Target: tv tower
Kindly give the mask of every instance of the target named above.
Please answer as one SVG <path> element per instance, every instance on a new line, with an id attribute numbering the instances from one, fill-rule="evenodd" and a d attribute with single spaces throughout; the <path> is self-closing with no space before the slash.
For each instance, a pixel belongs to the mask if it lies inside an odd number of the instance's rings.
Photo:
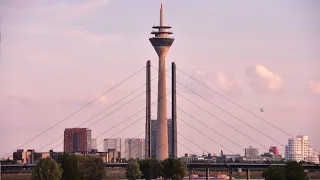
<path id="1" fill-rule="evenodd" d="M 160 10 L 160 25 L 151 27 L 155 29 L 150 33 L 155 35 L 155 37 L 149 38 L 150 41 L 158 55 L 159 59 L 158 78 L 158 103 L 156 136 L 156 159 L 163 160 L 169 157 L 168 150 L 168 136 L 167 117 L 166 84 L 166 62 L 165 64 L 166 55 L 174 41 L 174 39 L 168 35 L 173 34 L 171 31 L 167 31 L 172 27 L 164 25 L 164 17 L 163 0 L 162 0 Z"/>

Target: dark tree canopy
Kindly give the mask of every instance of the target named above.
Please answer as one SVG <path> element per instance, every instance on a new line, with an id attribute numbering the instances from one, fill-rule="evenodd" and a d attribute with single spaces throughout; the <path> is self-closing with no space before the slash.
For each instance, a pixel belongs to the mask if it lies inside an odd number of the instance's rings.
<path id="1" fill-rule="evenodd" d="M 263 172 L 262 176 L 266 179 L 264 180 L 286 180 L 285 173 L 285 168 L 281 167 L 271 167 L 269 168 Z"/>
<path id="2" fill-rule="evenodd" d="M 160 161 L 156 159 L 146 159 L 144 160 L 140 160 L 139 162 L 140 170 L 142 174 L 142 178 L 145 179 L 155 179 L 159 178 L 162 174 L 162 165 Z"/>
<path id="3" fill-rule="evenodd" d="M 181 159 L 172 158 L 168 158 L 162 161 L 163 169 L 163 177 L 166 179 L 171 179 L 182 180 L 185 175 L 187 170 L 186 165 Z"/>
<path id="4" fill-rule="evenodd" d="M 73 154 L 69 154 L 65 153 L 58 158 L 58 162 L 61 166 L 63 170 L 62 176 L 62 180 L 70 180 L 68 179 L 78 180 L 83 179 L 83 173 L 81 173 L 81 169 L 79 167 L 80 163 L 79 159 L 80 160 L 79 156 Z"/>
<path id="5" fill-rule="evenodd" d="M 42 159 L 38 162 L 35 168 L 33 169 L 32 174 L 32 180 L 61 180 L 62 176 L 62 170 L 56 161 L 55 161 L 49 157 L 48 158 Z"/>
<path id="6" fill-rule="evenodd" d="M 64 154 L 58 158 L 58 161 L 61 166 L 63 170 L 62 176 L 62 180 L 89 180 L 93 179 L 98 180 L 102 180 L 106 177 L 106 173 L 102 159 L 98 157 L 69 154 L 64 153 L 66 154 Z"/>
<path id="7" fill-rule="evenodd" d="M 104 164 L 101 158 L 92 156 L 83 156 L 80 160 L 80 168 L 83 169 L 83 173 L 86 180 L 101 180 L 105 179 L 106 175 Z"/>
<path id="8" fill-rule="evenodd" d="M 306 171 L 305 170 L 302 166 L 302 165 L 296 162 L 289 162 L 286 164 L 285 171 L 286 179 L 289 180 L 308 180 L 308 176 Z"/>
<path id="9" fill-rule="evenodd" d="M 129 160 L 127 170 L 125 174 L 126 174 L 127 179 L 132 180 L 140 179 L 141 178 L 141 174 L 140 170 L 139 163 L 138 163 L 134 160 Z"/>
<path id="10" fill-rule="evenodd" d="M 308 180 L 308 176 L 301 164 L 300 164 L 296 162 L 287 162 L 286 166 L 284 167 L 271 167 L 263 172 L 263 176 L 265 179 L 266 180 Z"/>

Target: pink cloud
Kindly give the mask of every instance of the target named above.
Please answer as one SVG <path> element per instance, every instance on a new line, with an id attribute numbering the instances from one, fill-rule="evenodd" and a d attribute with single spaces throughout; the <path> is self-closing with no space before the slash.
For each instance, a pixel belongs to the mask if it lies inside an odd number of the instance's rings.
<path id="1" fill-rule="evenodd" d="M 229 76 L 225 73 L 220 70 L 216 71 L 214 74 L 208 73 L 204 71 L 199 70 L 194 72 L 192 76 L 196 79 L 210 87 L 220 92 L 229 96 L 235 97 L 239 96 L 242 92 L 241 82 L 240 81 L 236 76 L 232 77 Z M 202 93 L 206 93 L 201 91 L 208 90 L 204 86 L 203 89 L 201 85 L 196 85 L 194 84 L 198 83 L 193 80 L 188 80 L 190 81 L 186 84 L 191 85 L 196 89 L 200 90 L 201 92 Z"/>
<path id="2" fill-rule="evenodd" d="M 309 89 L 313 94 L 317 94 L 320 95 L 320 82 L 318 82 L 310 81 L 309 84 Z"/>
<path id="3" fill-rule="evenodd" d="M 218 70 L 216 73 L 215 78 L 216 83 L 220 90 L 221 90 L 226 94 L 230 96 L 240 95 L 242 91 L 241 85 L 241 81 L 236 77 L 229 77 L 224 73 L 222 71 Z"/>
<path id="4" fill-rule="evenodd" d="M 282 88 L 283 82 L 283 81 L 281 77 L 277 74 L 271 71 L 265 67 L 261 65 L 257 65 L 255 66 L 249 67 L 246 69 L 246 73 L 251 79 L 250 85 L 255 91 L 260 92 L 272 92 L 277 91 Z"/>

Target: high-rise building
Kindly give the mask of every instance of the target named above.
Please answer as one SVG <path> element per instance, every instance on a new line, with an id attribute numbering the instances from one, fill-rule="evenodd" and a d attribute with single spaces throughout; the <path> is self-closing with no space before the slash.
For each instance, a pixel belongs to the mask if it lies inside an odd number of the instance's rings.
<path id="1" fill-rule="evenodd" d="M 66 128 L 64 132 L 64 152 L 75 153 L 75 152 L 82 153 L 87 153 L 91 151 L 91 130 L 87 128 Z"/>
<path id="2" fill-rule="evenodd" d="M 144 149 L 145 144 L 144 139 L 138 138 L 113 138 L 109 139 L 104 139 L 104 151 L 107 152 L 119 152 L 119 155 L 116 156 L 119 158 L 121 158 L 128 159 L 132 158 L 137 159 L 135 158 L 143 159 L 144 157 L 145 152 Z"/>
<path id="3" fill-rule="evenodd" d="M 303 161 L 319 164 L 319 158 L 316 156 L 318 156 L 316 152 L 313 152 L 313 149 L 309 147 L 308 136 L 304 136 L 298 135 L 300 136 L 296 136 L 296 138 L 289 138 L 288 141 L 288 145 L 286 145 L 285 150 L 285 159 L 298 162 Z"/>
<path id="4" fill-rule="evenodd" d="M 272 153 L 276 155 L 279 155 L 279 151 L 277 147 L 274 146 L 270 147 L 269 152 L 270 153 Z"/>
<path id="5" fill-rule="evenodd" d="M 156 144 L 157 137 L 156 139 L 157 132 L 156 134 L 157 126 L 157 120 L 151 120 L 151 145 L 152 153 L 151 151 L 152 158 L 156 158 L 157 142 Z M 169 157 L 173 157 L 172 146 L 173 146 L 172 139 L 172 119 L 168 119 L 167 122 L 168 122 L 167 125 L 168 131 L 167 129 L 168 135 L 168 153 Z"/>
<path id="6" fill-rule="evenodd" d="M 254 158 L 255 158 L 259 157 L 260 153 L 259 155 L 259 149 L 257 148 L 253 148 L 251 145 L 249 148 L 245 148 L 245 157 Z"/>
<path id="7" fill-rule="evenodd" d="M 125 157 L 126 145 L 126 139 L 124 138 L 111 138 L 107 139 L 104 139 L 104 151 L 107 152 L 113 151 L 120 152 L 120 158 L 127 158 Z"/>
<path id="8" fill-rule="evenodd" d="M 169 36 L 172 32 L 168 30 L 172 27 L 164 25 L 164 15 L 163 2 L 161 2 L 160 13 L 160 25 L 151 27 L 155 30 L 150 33 L 155 35 L 155 37 L 149 38 L 149 40 L 154 48 L 158 55 L 159 60 L 158 77 L 158 108 L 157 117 L 156 146 L 158 147 L 156 150 L 156 158 L 160 160 L 166 159 L 169 156 L 168 151 L 168 143 L 167 145 L 168 140 L 167 117 L 167 104 L 166 95 L 167 97 L 166 88 L 166 55 L 175 39 Z"/>
<path id="9" fill-rule="evenodd" d="M 126 159 L 131 159 L 129 158 L 138 159 L 144 159 L 145 157 L 145 140 L 142 138 L 130 138 L 126 139 L 127 144 L 126 155 Z"/>

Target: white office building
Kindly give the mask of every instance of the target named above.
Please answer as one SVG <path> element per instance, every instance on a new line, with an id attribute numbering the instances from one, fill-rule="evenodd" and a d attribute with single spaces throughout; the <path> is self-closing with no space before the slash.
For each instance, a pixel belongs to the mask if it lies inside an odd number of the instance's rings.
<path id="1" fill-rule="evenodd" d="M 125 154 L 126 159 L 131 159 L 129 158 L 138 159 L 144 159 L 145 155 L 145 140 L 142 138 L 130 138 L 126 139 L 126 141 L 127 146 L 126 147 L 126 156 Z"/>
<path id="2" fill-rule="evenodd" d="M 250 158 L 255 158 L 259 157 L 260 153 L 259 155 L 259 149 L 257 148 L 253 148 L 251 145 L 249 148 L 245 148 L 245 157 Z"/>
<path id="3" fill-rule="evenodd" d="M 287 160 L 296 161 L 298 162 L 303 161 L 312 163 L 319 164 L 319 160 L 318 155 L 317 153 L 313 151 L 313 149 L 309 147 L 308 138 L 308 136 L 300 136 L 300 135 L 295 138 L 289 138 L 288 141 L 288 145 L 286 145 L 285 150 L 285 159 Z"/>
<path id="4" fill-rule="evenodd" d="M 144 153 L 145 144 L 144 139 L 140 138 L 113 138 L 111 139 L 104 139 L 104 151 L 106 152 L 110 152 L 114 151 L 119 152 L 119 154 L 120 158 L 124 158 L 128 160 L 128 159 L 132 158 L 136 159 L 137 158 L 141 159 L 144 158 Z"/>
<path id="5" fill-rule="evenodd" d="M 126 148 L 125 138 L 110 138 L 108 139 L 104 139 L 104 152 L 111 152 L 115 151 L 120 153 L 120 158 L 125 158 L 125 154 Z"/>

